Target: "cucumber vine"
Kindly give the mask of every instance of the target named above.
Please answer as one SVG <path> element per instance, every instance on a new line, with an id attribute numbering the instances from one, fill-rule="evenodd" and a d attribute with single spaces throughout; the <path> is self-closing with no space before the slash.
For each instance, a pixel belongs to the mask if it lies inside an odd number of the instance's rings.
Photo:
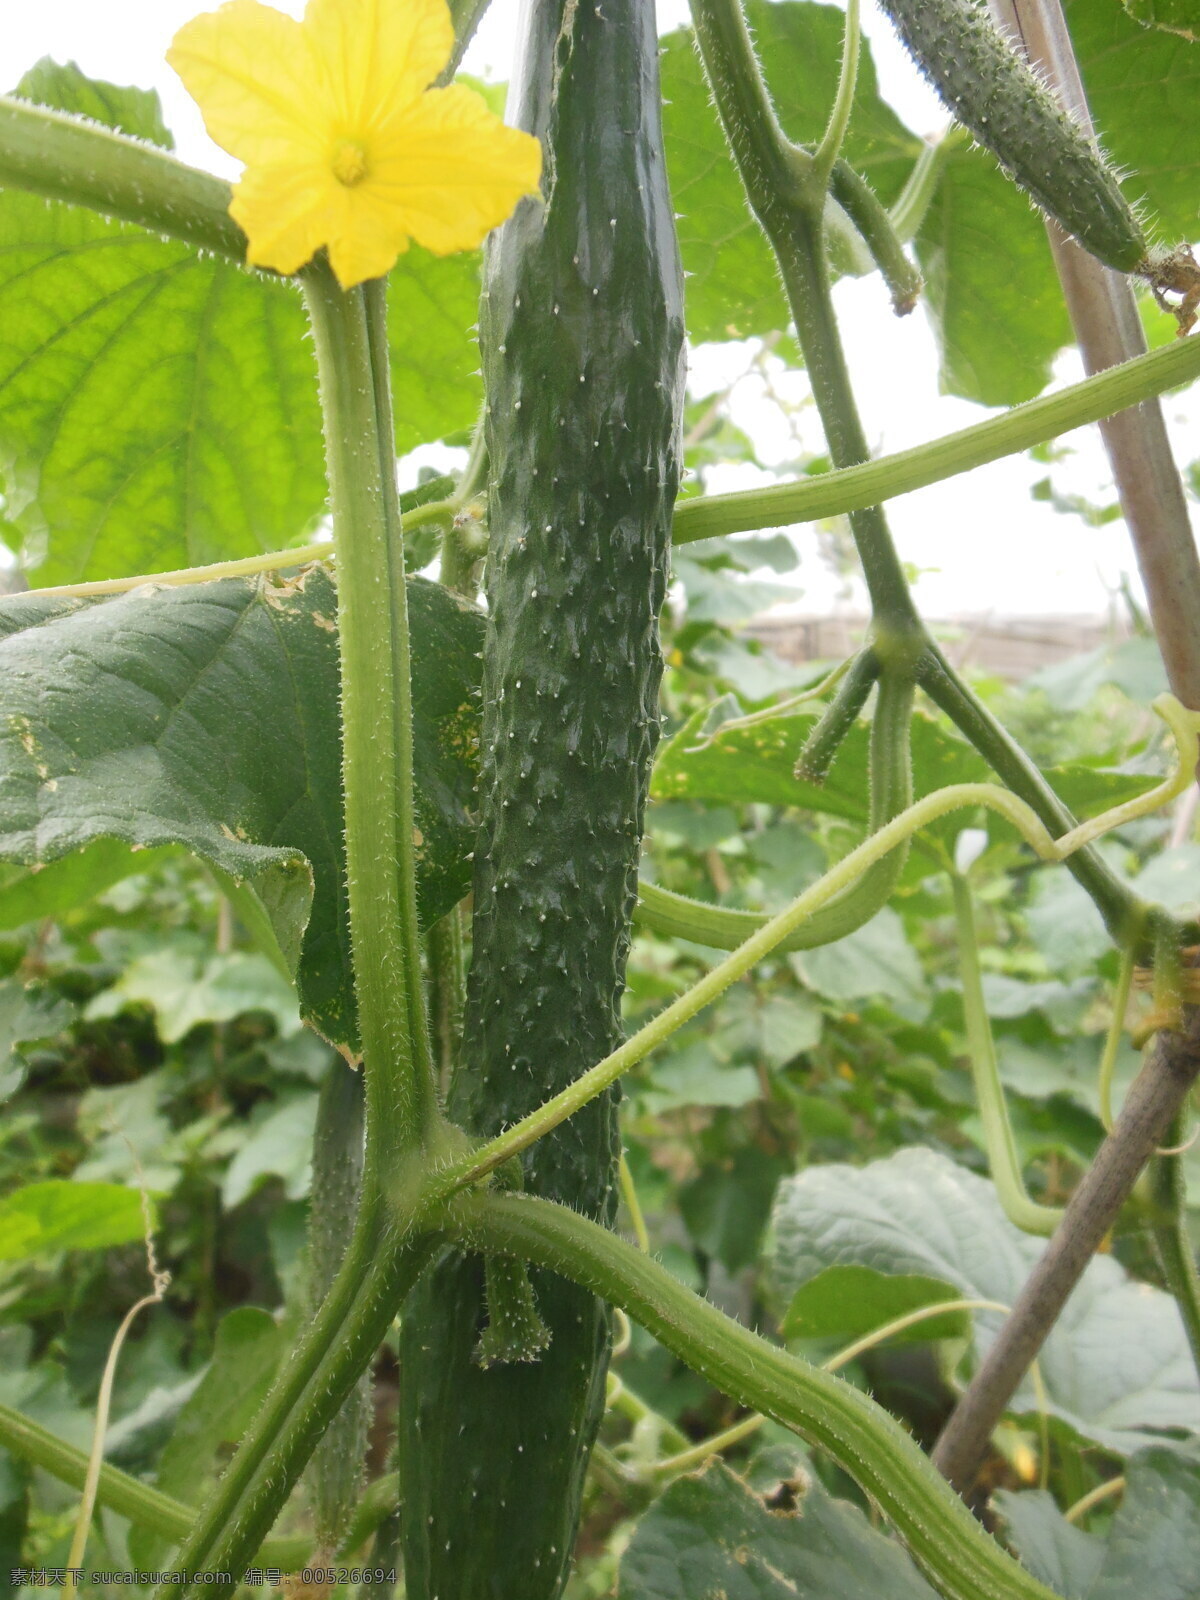
<path id="1" fill-rule="evenodd" d="M 419 944 L 414 854 L 413 745 L 402 506 L 396 491 L 384 282 L 342 289 L 323 256 L 300 270 L 319 370 L 334 543 L 158 577 L 188 583 L 331 556 L 337 566 L 347 880 L 366 1144 L 357 1210 L 340 1268 L 208 1503 L 194 1512 L 107 1467 L 94 1482 L 99 1501 L 175 1540 L 186 1582 L 160 1594 L 199 1593 L 205 1573 L 302 1553 L 267 1538 L 278 1512 L 403 1307 L 406 1384 L 403 1487 L 410 1600 L 555 1599 L 565 1581 L 582 1480 L 604 1401 L 610 1306 L 620 1308 L 727 1395 L 827 1450 L 861 1485 L 947 1600 L 1048 1600 L 1050 1593 L 981 1527 L 908 1433 L 866 1394 L 736 1325 L 610 1231 L 619 1173 L 611 1091 L 624 1074 L 770 954 L 827 943 L 859 927 L 892 896 L 913 836 L 956 809 L 993 811 L 1044 861 L 1064 861 L 1098 907 L 1124 959 L 1100 1090 L 1108 1121 L 1112 1062 L 1135 961 L 1169 974 L 1195 929 L 1144 903 L 1091 846 L 1107 831 L 1162 806 L 1194 779 L 1200 715 L 1167 696 L 1155 703 L 1177 742 L 1177 771 L 1151 792 L 1079 825 L 1028 757 L 950 667 L 919 615 L 888 528 L 884 500 L 1142 400 L 1200 371 L 1200 347 L 1182 343 L 914 451 L 871 462 L 833 312 L 824 230 L 830 193 L 857 225 L 901 312 L 920 288 L 903 246 L 946 153 L 927 158 L 891 215 L 841 154 L 858 70 L 858 3 L 849 1 L 841 76 L 825 135 L 814 149 L 793 144 L 780 127 L 738 0 L 692 0 L 696 43 L 748 201 L 777 258 L 834 467 L 824 478 L 673 506 L 681 397 L 682 302 L 665 181 L 651 14 L 630 0 L 598 8 L 534 0 L 517 119 L 542 136 L 547 158 L 545 208 L 528 201 L 490 248 L 483 326 L 489 416 L 464 483 L 411 515 L 445 525 L 444 581 L 469 591 L 478 551 L 453 536 L 453 520 L 486 499 L 490 522 L 482 831 L 476 869 L 473 961 L 464 1008 L 457 913 Z M 873 692 L 868 836 L 775 917 L 702 906 L 635 878 L 648 771 L 657 732 L 657 618 L 666 586 L 666 546 L 846 511 L 872 602 L 872 628 L 797 760 L 807 780 L 821 781 Z M 1150 249 L 1111 172 L 967 0 L 887 0 L 907 41 L 967 125 L 1089 250 L 1187 296 Z M 246 241 L 228 214 L 229 187 L 137 142 L 56 113 L 0 99 L 0 180 L 244 260 Z M 995 1186 L 1018 1225 L 1062 1239 L 1074 1223 L 1026 1194 L 998 1077 L 976 954 L 970 888 L 954 875 L 967 1029 Z M 730 953 L 643 1027 L 622 1040 L 616 1016 L 634 903 L 644 924 Z M 910 729 L 918 690 L 940 707 L 989 763 L 998 782 L 953 785 L 912 801 Z M 1159 1245 L 1200 1359 L 1200 1290 L 1180 1227 L 1179 1155 L 1168 1146 L 1154 1160 Z M 74 1483 L 87 1472 L 80 1455 L 0 1407 L 0 1442 Z M 501 1498 L 505 1478 L 537 1472 L 539 1510 L 514 1530 Z M 342 1481 L 322 1539 L 332 1546 L 348 1497 Z M 460 48 L 483 7 L 459 7 Z M 662 1467 L 691 1457 L 681 1435 Z M 535 1434 L 546 1458 L 517 1460 Z M 1154 1141 L 1121 1180 L 1126 1195 Z M 431 1026 L 422 963 L 433 966 Z M 141 579 L 73 589 L 100 594 Z M 568 797 L 557 834 L 545 819 Z M 1179 1073 L 1172 1125 L 1188 1086 Z"/>

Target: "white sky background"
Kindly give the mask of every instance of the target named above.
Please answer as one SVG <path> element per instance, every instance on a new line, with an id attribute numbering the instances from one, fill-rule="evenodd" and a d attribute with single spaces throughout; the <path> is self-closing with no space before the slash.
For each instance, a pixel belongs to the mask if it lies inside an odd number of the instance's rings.
<path id="1" fill-rule="evenodd" d="M 1105 614 L 1123 571 L 1134 575 L 1135 564 L 1123 522 L 1093 530 L 1030 499 L 1029 486 L 1047 470 L 1019 457 L 891 502 L 889 514 L 902 558 L 923 570 L 916 596 L 926 614 L 1064 612 Z M 6 88 L 42 55 L 75 60 L 88 75 L 158 89 L 182 159 L 232 177 L 239 167 L 207 140 L 196 109 L 162 58 L 174 32 L 189 16 L 212 6 L 185 0 L 0 0 L 0 47 Z M 936 352 L 930 327 L 919 311 L 902 321 L 893 317 L 881 281 L 875 277 L 840 284 L 835 294 L 869 439 L 876 453 L 896 451 L 969 424 L 987 414 L 980 407 L 938 393 Z M 864 17 L 884 93 L 911 128 L 923 135 L 943 127 L 946 118 L 935 98 L 917 76 L 884 19 L 869 2 Z M 732 416 L 756 440 L 760 458 L 771 465 L 793 459 L 796 450 L 784 417 L 757 380 L 747 379 L 731 396 Z M 464 65 L 477 75 L 504 81 L 511 70 L 517 0 L 494 0 Z M 796 609 L 807 612 L 862 608 L 861 585 L 848 600 L 817 556 L 814 530 L 797 530 L 802 567 L 787 580 L 800 586 Z M 1054 470 L 1056 487 L 1106 502 L 1113 497 L 1106 462 L 1093 429 L 1069 437 L 1077 454 Z M 703 395 L 723 389 L 745 364 L 746 350 L 709 346 L 692 353 L 692 390 Z M 1168 419 L 1185 464 L 1195 452 L 1193 420 L 1200 403 L 1167 399 Z M 754 468 L 729 466 L 709 476 L 712 490 L 750 487 L 761 478 Z M 686 0 L 658 0 L 661 29 L 686 21 Z M 808 391 L 804 374 L 790 374 L 780 386 L 797 399 Z M 804 426 L 805 442 L 814 452 L 822 448 L 816 420 L 808 416 Z M 1072 381 L 1083 375 L 1073 357 L 1061 363 L 1060 381 Z M 274 0 L 279 9 L 300 16 L 304 0 Z"/>

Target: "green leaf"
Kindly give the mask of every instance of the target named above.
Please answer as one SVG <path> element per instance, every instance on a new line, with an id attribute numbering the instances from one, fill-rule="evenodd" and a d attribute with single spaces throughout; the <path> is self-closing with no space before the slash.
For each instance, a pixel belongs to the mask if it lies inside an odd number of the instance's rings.
<path id="1" fill-rule="evenodd" d="M 1053 355 L 1073 338 L 1040 217 L 984 150 L 958 150 L 949 157 L 938 192 L 917 238 L 917 252 L 928 283 L 927 299 L 941 346 L 943 388 L 989 405 L 1010 405 L 1038 393 L 1048 383 Z M 1094 120 L 1116 168 L 1130 174 L 1123 187 L 1132 200 L 1144 199 L 1152 233 L 1170 245 L 1194 235 L 1200 160 L 1194 130 L 1200 107 L 1200 57 L 1185 38 L 1138 26 L 1117 3 L 1097 4 L 1095 0 L 1068 0 L 1065 10 Z"/>
<path id="2" fill-rule="evenodd" d="M 808 1483 L 794 1508 L 775 1510 L 719 1461 L 698 1475 L 677 1479 L 640 1520 L 620 1563 L 619 1600 L 819 1600 L 932 1600 L 933 1592 L 901 1549 L 869 1524 L 859 1509 L 830 1496 L 814 1481 Z"/>
<path id="3" fill-rule="evenodd" d="M 1104 1556 L 1104 1545 L 1101 1540 L 1068 1522 L 1050 1494 L 1043 1489 L 1016 1493 L 1002 1489 L 993 1494 L 992 1503 L 1006 1525 L 1007 1539 L 1024 1566 L 1044 1583 L 1068 1600 L 1083 1600 L 1089 1595 Z"/>
<path id="4" fill-rule="evenodd" d="M 1200 1441 L 1192 1440 L 1185 1448 L 1159 1444 L 1138 1453 L 1127 1465 L 1125 1494 L 1113 1522 L 1100 1574 L 1087 1600 L 1126 1600 L 1133 1594 L 1140 1600 L 1193 1600 L 1197 1592 L 1198 1556 L 1200 1549 Z"/>
<path id="5" fill-rule="evenodd" d="M 326 502 L 313 359 L 296 290 L 123 224 L 12 191 L 0 192 L 0 462 L 9 516 L 23 540 L 23 559 L 47 585 L 165 570 L 248 556 L 294 543 L 310 531 Z"/>
<path id="6" fill-rule="evenodd" d="M 141 1238 L 145 1227 L 140 1196 L 135 1190 L 115 1184 L 49 1180 L 24 1186 L 0 1202 L 0 1260 L 26 1260 L 66 1250 L 107 1248 Z"/>
<path id="7" fill-rule="evenodd" d="M 795 1291 L 781 1324 L 781 1333 L 787 1339 L 835 1339 L 848 1344 L 908 1314 L 947 1301 L 962 1298 L 957 1286 L 918 1274 L 890 1275 L 860 1264 L 827 1267 Z M 889 1343 L 918 1343 L 966 1336 L 970 1332 L 969 1314 L 958 1310 L 924 1320 L 890 1337 Z"/>
<path id="8" fill-rule="evenodd" d="M 689 333 L 694 341 L 741 338 L 787 328 L 790 320 L 771 251 L 748 208 L 713 109 L 690 30 L 682 29 L 663 37 L 661 67 L 668 171 L 679 220 L 680 248 L 687 273 L 686 308 Z M 838 71 L 845 15 L 837 6 L 751 0 L 746 11 L 782 125 L 794 141 L 813 143 L 822 136 Z M 873 185 L 886 205 L 897 196 L 922 145 L 879 96 L 869 46 L 863 44 L 852 119 L 842 153 Z"/>
<path id="9" fill-rule="evenodd" d="M 1189 41 L 1200 40 L 1200 7 L 1195 0 L 1122 0 L 1125 10 L 1140 24 L 1178 34 Z"/>
<path id="10" fill-rule="evenodd" d="M 169 150 L 174 149 L 174 138 L 163 122 L 160 98 L 156 91 L 117 85 L 89 78 L 74 61 L 59 65 L 49 56 L 40 59 L 23 76 L 14 92 L 17 97 L 82 117 Z"/>
<path id="11" fill-rule="evenodd" d="M 0 476 L 11 534 L 44 585 L 130 575 L 246 557 L 303 541 L 325 510 L 326 493 L 315 368 L 300 296 L 292 284 L 248 272 L 147 232 L 15 191 L 0 192 Z M 479 254 L 438 259 L 414 248 L 403 257 L 390 279 L 397 444 L 402 451 L 471 425 L 479 411 L 478 353 L 469 330 L 477 317 Z M 74 68 L 42 63 L 23 80 L 21 93 L 61 110 L 77 111 L 139 136 L 169 143 L 153 94 L 91 82 Z"/>
<path id="12" fill-rule="evenodd" d="M 197 1025 L 225 1022 L 255 1010 L 270 1014 L 280 1035 L 287 1038 L 302 1026 L 293 988 L 267 958 L 258 952 L 234 951 L 205 958 L 171 946 L 135 958 L 123 969 L 116 983 L 96 995 L 88 1004 L 84 1014 L 89 1021 L 114 1016 L 131 1004 L 143 1004 L 155 1011 L 159 1036 L 165 1044 L 176 1043 Z"/>
<path id="13" fill-rule="evenodd" d="M 227 1312 L 217 1327 L 212 1361 L 181 1410 L 158 1464 L 156 1488 L 185 1504 L 199 1504 L 223 1464 L 225 1448 L 237 1444 L 262 1404 L 287 1347 L 284 1332 L 268 1312 L 250 1305 Z M 138 1565 L 152 1564 L 169 1548 L 167 1540 L 145 1530 L 135 1530 L 131 1537 L 131 1551 Z"/>
<path id="14" fill-rule="evenodd" d="M 475 326 L 478 315 L 480 288 L 480 252 L 469 252 L 438 258 L 413 245 L 399 260 L 388 279 L 390 354 L 396 445 L 401 454 L 423 443 L 465 430 L 475 424 L 483 404 Z"/>
<path id="15" fill-rule="evenodd" d="M 147 872 L 179 852 L 170 846 L 149 850 L 132 848 L 117 839 L 101 839 L 82 850 L 46 866 L 14 871 L 0 885 L 0 929 L 14 929 L 45 918 L 56 918 L 88 901 L 129 876 Z"/>
<path id="16" fill-rule="evenodd" d="M 869 725 L 861 722 L 852 728 L 838 751 L 827 780 L 820 785 L 795 778 L 794 765 L 817 718 L 813 715 L 785 714 L 745 727 L 703 732 L 709 708 L 701 708 L 660 751 L 651 783 L 654 799 L 678 799 L 729 804 L 755 802 L 803 808 L 866 824 L 869 804 L 868 752 Z M 930 717 L 918 712 L 911 721 L 914 793 L 917 798 L 952 783 L 980 781 L 988 776 L 987 766 L 965 741 L 946 731 Z M 952 827 L 955 834 L 962 826 L 961 813 Z"/>
<path id="17" fill-rule="evenodd" d="M 841 1005 L 860 999 L 885 998 L 901 1016 L 913 1021 L 923 1020 L 928 1011 L 929 996 L 918 955 L 906 936 L 901 919 L 893 909 L 885 906 L 875 917 L 844 938 L 809 951 L 795 953 L 788 958 L 804 983 L 828 1000 Z"/>
<path id="18" fill-rule="evenodd" d="M 225 1174 L 221 1187 L 222 1204 L 229 1210 L 242 1202 L 263 1180 L 275 1177 L 282 1179 L 286 1198 L 293 1200 L 303 1198 L 309 1191 L 311 1180 L 311 1154 L 318 1099 L 317 1093 L 304 1093 L 277 1107 L 264 1107 L 250 1136 L 236 1153 Z"/>
<path id="19" fill-rule="evenodd" d="M 858 1265 L 897 1275 L 918 1274 L 954 1285 L 964 1297 L 1012 1305 L 1045 1243 L 1020 1232 L 1005 1218 L 990 1182 L 919 1146 L 858 1169 L 843 1165 L 816 1166 L 784 1181 L 777 1196 L 768 1248 L 776 1296 L 785 1303 L 827 1266 Z M 1152 1440 L 1154 1429 L 1200 1428 L 1200 1386 L 1175 1302 L 1161 1291 L 1131 1279 L 1110 1255 L 1093 1258 L 1038 1358 L 1051 1413 L 1081 1435 L 1123 1455 Z M 1001 1319 L 997 1313 L 973 1313 L 979 1347 L 985 1350 Z M 1026 1382 L 1011 1406 L 1025 1416 L 1038 1409 L 1033 1387 Z"/>
<path id="20" fill-rule="evenodd" d="M 1042 223 L 1023 194 L 1004 177 L 990 152 L 974 148 L 955 150 L 946 161 L 939 187 L 916 240 L 918 258 L 926 279 L 926 302 L 939 345 L 941 388 L 989 406 L 1009 405 L 1031 398 L 1047 386 L 1055 353 L 1073 338 Z"/>
<path id="21" fill-rule="evenodd" d="M 53 862 L 109 837 L 133 846 L 184 845 L 241 886 L 297 977 L 302 1015 L 334 1043 L 354 1044 L 355 1023 L 343 876 L 335 593 L 323 568 L 312 568 L 292 583 L 231 579 L 209 584 L 139 591 L 99 603 L 20 597 L 0 605 L 0 859 L 30 867 Z M 471 692 L 478 679 L 482 619 L 439 587 L 413 579 L 409 598 L 414 655 L 414 722 L 420 903 L 425 924 L 444 914 L 469 888 L 477 714 Z"/>

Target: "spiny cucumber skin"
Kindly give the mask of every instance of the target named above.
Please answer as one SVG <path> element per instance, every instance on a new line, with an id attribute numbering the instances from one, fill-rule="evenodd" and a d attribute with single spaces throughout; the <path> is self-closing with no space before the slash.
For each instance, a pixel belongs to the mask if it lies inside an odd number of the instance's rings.
<path id="1" fill-rule="evenodd" d="M 654 10 L 642 0 L 531 0 L 516 122 L 543 138 L 545 207 L 527 201 L 490 248 L 481 323 L 491 468 L 480 827 L 476 856 L 473 944 L 461 1067 L 451 1096 L 450 1115 L 473 1132 L 489 1136 L 532 1110 L 620 1042 L 619 1012 L 649 770 L 658 734 L 659 618 L 667 581 L 669 521 L 677 483 L 683 376 L 682 282 L 662 152 Z M 408 1600 L 556 1600 L 569 1570 L 587 1456 L 602 1414 L 610 1333 L 607 1311 L 593 1295 L 544 1270 L 532 1274 L 538 1306 L 552 1339 L 537 1362 L 481 1368 L 473 1358 L 484 1318 L 481 1262 L 452 1254 L 439 1264 L 406 1307 L 402 1351 L 401 1458 Z M 615 1212 L 616 1099 L 605 1095 L 533 1147 L 525 1161 L 525 1188 L 608 1222 Z"/>
<path id="2" fill-rule="evenodd" d="M 995 154 L 1006 172 L 1048 214 L 1092 254 L 1115 270 L 1130 273 L 1144 270 L 1150 246 L 1113 173 L 1085 133 L 995 27 L 982 0 L 880 0 L 908 50 L 955 117 Z"/>

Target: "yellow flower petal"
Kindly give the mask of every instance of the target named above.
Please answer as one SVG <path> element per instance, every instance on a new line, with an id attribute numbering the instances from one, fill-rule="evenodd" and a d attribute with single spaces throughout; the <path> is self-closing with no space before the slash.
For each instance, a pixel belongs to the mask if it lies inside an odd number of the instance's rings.
<path id="1" fill-rule="evenodd" d="M 178 30 L 166 57 L 202 110 L 209 136 L 229 153 L 249 165 L 283 162 L 301 150 L 317 155 L 327 142 L 330 115 L 328 83 L 303 25 L 257 0 L 229 0 L 215 12 L 199 15 Z"/>
<path id="2" fill-rule="evenodd" d="M 454 27 L 446 0 L 309 0 L 303 25 L 323 63 L 338 112 L 348 128 L 365 131 L 386 108 L 405 105 L 416 100 L 445 66 L 454 44 Z"/>
<path id="3" fill-rule="evenodd" d="M 250 167 L 235 186 L 229 212 L 248 237 L 247 261 L 288 275 L 303 266 L 330 237 L 330 227 L 341 216 L 337 209 L 339 196 L 349 194 L 334 178 L 324 163 L 299 164 L 293 160 L 273 165 Z"/>
<path id="4" fill-rule="evenodd" d="M 534 137 L 506 126 L 474 91 L 457 84 L 428 92 L 405 113 L 392 115 L 378 134 L 373 155 L 371 181 L 363 186 L 393 206 L 406 231 L 428 250 L 440 255 L 476 247 L 490 230 L 506 219 L 522 196 L 536 193 L 541 171 L 541 147 Z"/>
<path id="5" fill-rule="evenodd" d="M 505 126 L 478 95 L 460 86 L 429 90 L 453 48 L 453 27 L 446 0 L 310 0 L 301 24 L 254 0 L 228 0 L 217 12 L 195 18 L 177 34 L 168 58 L 200 105 L 212 137 L 247 165 L 229 209 L 248 237 L 247 261 L 285 273 L 297 271 L 324 244 L 343 288 L 387 273 L 413 237 L 438 255 L 471 248 L 508 216 L 521 196 L 536 192 L 542 155 L 536 139 Z"/>

